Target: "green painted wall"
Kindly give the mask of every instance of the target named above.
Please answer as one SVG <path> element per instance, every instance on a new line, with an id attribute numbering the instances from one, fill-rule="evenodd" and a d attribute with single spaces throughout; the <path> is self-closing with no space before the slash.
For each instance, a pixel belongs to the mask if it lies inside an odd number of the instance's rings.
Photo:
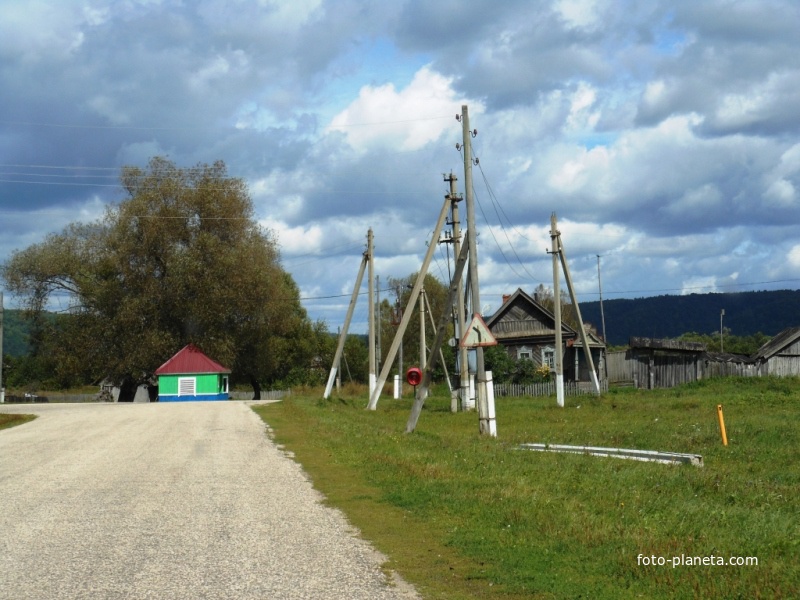
<path id="1" fill-rule="evenodd" d="M 178 395 L 178 382 L 179 378 L 192 377 L 196 378 L 196 394 L 216 394 L 223 391 L 222 384 L 222 376 L 218 374 L 199 374 L 195 375 L 163 375 L 159 376 L 159 394 L 164 395 Z"/>

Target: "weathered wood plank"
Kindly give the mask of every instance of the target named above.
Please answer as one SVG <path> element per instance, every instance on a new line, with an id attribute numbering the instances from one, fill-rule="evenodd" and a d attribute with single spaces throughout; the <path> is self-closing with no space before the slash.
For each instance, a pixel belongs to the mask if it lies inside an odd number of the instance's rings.
<path id="1" fill-rule="evenodd" d="M 708 349 L 705 344 L 697 342 L 691 342 L 679 340 L 662 339 L 639 337 L 631 337 L 629 340 L 629 347 L 634 348 L 656 349 L 695 352 L 704 352 Z"/>

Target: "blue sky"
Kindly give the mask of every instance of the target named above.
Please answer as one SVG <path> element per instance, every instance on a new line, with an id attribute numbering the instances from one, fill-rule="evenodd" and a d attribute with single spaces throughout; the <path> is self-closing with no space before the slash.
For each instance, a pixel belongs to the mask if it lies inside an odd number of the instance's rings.
<path id="1" fill-rule="evenodd" d="M 459 1 L 278 0 L 87 0 L 81 1 L 3 0 L 0 11 L 0 261 L 73 221 L 98 219 L 106 205 L 125 197 L 117 184 L 119 168 L 165 154 L 183 167 L 223 159 L 231 174 L 247 180 L 259 221 L 277 234 L 285 267 L 297 281 L 311 318 L 325 320 L 333 331 L 342 323 L 370 227 L 375 231 L 376 269 L 382 280 L 418 271 L 447 187 L 441 174 L 454 171 L 463 193 L 463 162 L 454 144 L 461 142 L 461 126 L 454 117 L 466 103 L 477 135 L 472 147 L 481 164 L 474 170 L 482 302 L 489 313 L 498 307 L 503 294 L 552 284 L 548 234 L 550 213 L 556 212 L 580 300 L 598 299 L 597 254 L 602 256 L 603 298 L 800 287 L 800 39 L 800 4 L 792 0 L 707 0 L 701 3 L 649 0 Z M 432 266 L 433 275 L 447 277 L 444 248 Z M 364 331 L 366 309 L 357 312 L 352 328 Z"/>

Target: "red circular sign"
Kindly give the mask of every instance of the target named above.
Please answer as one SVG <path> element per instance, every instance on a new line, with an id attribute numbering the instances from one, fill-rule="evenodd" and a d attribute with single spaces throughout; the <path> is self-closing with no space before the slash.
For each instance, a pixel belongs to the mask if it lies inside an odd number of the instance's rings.
<path id="1" fill-rule="evenodd" d="M 422 381 L 423 376 L 421 370 L 417 367 L 411 367 L 407 370 L 406 377 L 407 381 L 410 385 L 415 386 L 419 385 Z"/>

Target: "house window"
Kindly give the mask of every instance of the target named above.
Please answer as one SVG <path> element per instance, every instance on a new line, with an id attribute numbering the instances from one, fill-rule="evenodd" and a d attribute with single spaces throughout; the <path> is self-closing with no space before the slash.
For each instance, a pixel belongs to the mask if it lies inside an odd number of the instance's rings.
<path id="1" fill-rule="evenodd" d="M 222 380 L 221 391 L 223 393 L 228 393 L 229 391 L 229 377 L 227 376 L 222 376 Z"/>
<path id="2" fill-rule="evenodd" d="M 555 369 L 555 352 L 554 348 L 548 346 L 541 350 L 542 364 L 544 366 L 546 366 L 552 370 Z"/>
<path id="3" fill-rule="evenodd" d="M 178 378 L 178 396 L 196 396 L 196 381 L 194 377 L 188 377 L 186 378 Z"/>
<path id="4" fill-rule="evenodd" d="M 524 346 L 517 349 L 517 360 L 532 360 L 532 351 L 526 346 Z"/>

